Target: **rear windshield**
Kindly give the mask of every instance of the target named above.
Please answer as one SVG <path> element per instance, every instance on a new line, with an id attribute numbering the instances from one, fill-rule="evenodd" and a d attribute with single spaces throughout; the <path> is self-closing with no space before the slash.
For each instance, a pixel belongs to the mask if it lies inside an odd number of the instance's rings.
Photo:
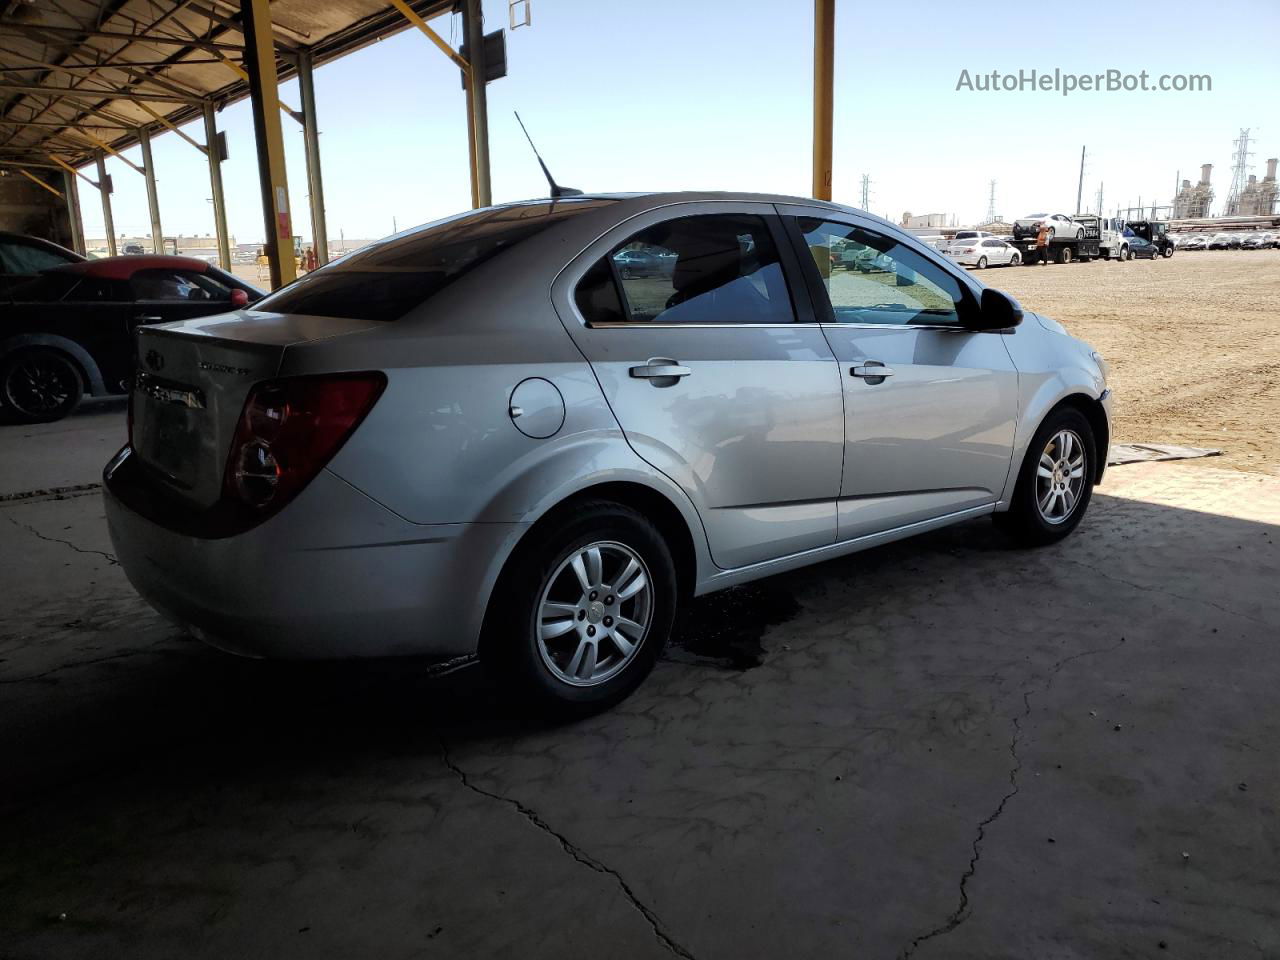
<path id="1" fill-rule="evenodd" d="M 382 240 L 307 275 L 259 302 L 254 309 L 273 312 L 386 321 L 397 320 L 470 270 L 565 219 L 616 201 L 596 198 L 574 199 L 502 206 L 463 214 Z"/>

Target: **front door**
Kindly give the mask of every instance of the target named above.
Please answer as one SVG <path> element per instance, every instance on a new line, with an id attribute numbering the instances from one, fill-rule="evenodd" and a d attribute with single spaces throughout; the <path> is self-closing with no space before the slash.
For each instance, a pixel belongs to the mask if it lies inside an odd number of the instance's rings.
<path id="1" fill-rule="evenodd" d="M 591 363 L 606 398 L 635 452 L 683 488 L 701 515 L 714 561 L 723 568 L 734 568 L 834 543 L 843 451 L 843 406 L 838 368 L 803 290 L 794 304 L 789 282 L 799 277 L 799 265 L 769 204 L 703 203 L 649 212 L 601 239 L 572 266 L 556 303 L 568 330 Z"/>
<path id="2" fill-rule="evenodd" d="M 855 218 L 837 220 L 801 215 L 796 222 L 817 266 L 828 301 L 817 305 L 828 339 L 839 362 L 846 402 L 846 458 L 838 512 L 838 539 L 845 540 L 994 503 L 999 497 L 1009 472 L 1018 406 L 1018 375 L 1000 334 L 965 330 L 961 319 L 978 304 L 967 284 L 924 253 Z M 834 240 L 863 249 L 865 269 L 820 269 Z"/>

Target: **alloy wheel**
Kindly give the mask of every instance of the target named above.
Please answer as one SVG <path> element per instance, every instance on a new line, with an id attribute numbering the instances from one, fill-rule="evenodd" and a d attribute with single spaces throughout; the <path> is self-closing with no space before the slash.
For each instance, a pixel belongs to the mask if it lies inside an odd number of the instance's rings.
<path id="1" fill-rule="evenodd" d="M 1049 440 L 1041 454 L 1036 473 L 1036 502 L 1040 515 L 1047 523 L 1055 525 L 1065 522 L 1075 511 L 1084 488 L 1087 463 L 1085 444 L 1074 430 L 1065 429 L 1057 432 Z"/>
<path id="2" fill-rule="evenodd" d="M 615 541 L 598 541 L 574 549 L 559 564 L 542 589 L 536 615 L 537 646 L 544 665 L 560 681 L 575 686 L 594 686 L 613 678 L 630 663 L 648 635 L 654 612 L 652 577 L 642 557 L 632 548 Z"/>
<path id="3" fill-rule="evenodd" d="M 74 380 L 75 374 L 67 365 L 43 356 L 21 359 L 11 370 L 4 384 L 5 401 L 15 410 L 28 417 L 44 417 L 61 409 L 69 404 L 79 385 Z"/>

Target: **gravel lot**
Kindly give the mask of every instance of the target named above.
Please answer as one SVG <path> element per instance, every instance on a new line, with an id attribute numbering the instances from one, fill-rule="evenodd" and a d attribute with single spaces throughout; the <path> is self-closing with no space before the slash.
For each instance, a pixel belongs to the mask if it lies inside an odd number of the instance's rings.
<path id="1" fill-rule="evenodd" d="M 1280 250 L 1184 252 L 1170 259 L 988 269 L 979 275 L 985 283 L 1013 294 L 1028 308 L 1059 320 L 1074 334 L 1090 342 L 1111 363 L 1116 400 L 1116 440 L 1128 442 L 1160 442 L 1223 448 L 1224 454 L 1213 465 L 1280 475 Z"/>

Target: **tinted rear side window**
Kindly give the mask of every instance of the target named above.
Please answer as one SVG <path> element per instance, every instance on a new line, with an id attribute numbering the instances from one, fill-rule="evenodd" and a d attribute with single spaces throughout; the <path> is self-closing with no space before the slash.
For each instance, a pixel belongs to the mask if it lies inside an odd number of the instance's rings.
<path id="1" fill-rule="evenodd" d="M 395 321 L 471 270 L 569 217 L 616 201 L 600 199 L 575 199 L 513 205 L 461 215 L 386 239 L 313 272 L 259 302 L 255 309 L 274 312 Z"/>

